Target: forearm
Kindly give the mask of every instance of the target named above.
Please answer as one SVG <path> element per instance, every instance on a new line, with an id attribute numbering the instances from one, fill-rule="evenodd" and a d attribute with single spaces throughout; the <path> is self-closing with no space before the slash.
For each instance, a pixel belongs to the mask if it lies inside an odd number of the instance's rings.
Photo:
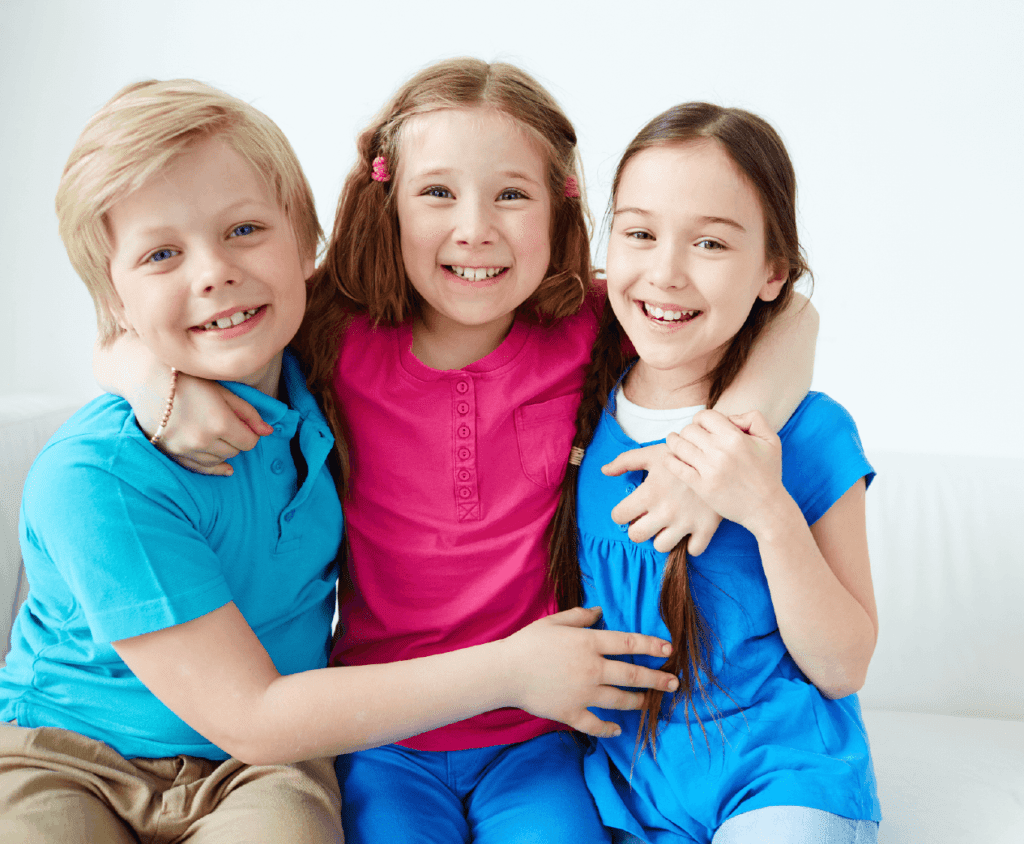
<path id="1" fill-rule="evenodd" d="M 108 343 L 94 345 L 93 373 L 100 387 L 106 391 L 125 398 L 131 405 L 141 427 L 150 435 L 155 432 L 165 406 L 170 384 L 170 367 L 158 360 L 147 347 L 136 335 L 125 333 Z"/>
<path id="2" fill-rule="evenodd" d="M 818 330 L 818 314 L 807 298 L 795 292 L 788 306 L 768 327 L 756 343 L 741 371 L 716 404 L 715 409 L 727 416 L 742 414 L 752 410 L 759 410 L 774 431 L 780 431 L 809 390 L 813 374 L 815 348 Z"/>
<path id="3" fill-rule="evenodd" d="M 252 764 L 290 762 L 318 756 L 330 756 L 395 742 L 490 710 L 510 705 L 508 680 L 504 675 L 497 642 L 448 653 L 399 663 L 331 668 L 276 678 L 257 699 L 251 722 L 243 726 L 228 752 Z"/>
<path id="4" fill-rule="evenodd" d="M 827 697 L 839 698 L 859 690 L 863 684 L 877 637 L 877 628 L 869 612 L 838 579 L 821 552 L 796 503 L 786 495 L 787 500 L 780 503 L 765 529 L 756 533 L 764 571 L 770 591 L 780 633 L 790 653 L 803 672 Z"/>

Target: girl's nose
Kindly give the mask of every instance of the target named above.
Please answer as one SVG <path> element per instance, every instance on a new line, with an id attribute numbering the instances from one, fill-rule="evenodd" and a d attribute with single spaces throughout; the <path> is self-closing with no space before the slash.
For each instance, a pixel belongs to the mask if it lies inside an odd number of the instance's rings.
<path id="1" fill-rule="evenodd" d="M 686 258 L 686 252 L 685 247 L 680 248 L 672 244 L 666 244 L 657 250 L 649 272 L 649 281 L 660 289 L 675 289 L 684 287 L 689 284 L 689 268 Z"/>
<path id="2" fill-rule="evenodd" d="M 486 245 L 492 243 L 494 239 L 494 230 L 493 211 L 488 203 L 482 199 L 464 198 L 459 202 L 453 235 L 458 244 L 469 246 Z"/>

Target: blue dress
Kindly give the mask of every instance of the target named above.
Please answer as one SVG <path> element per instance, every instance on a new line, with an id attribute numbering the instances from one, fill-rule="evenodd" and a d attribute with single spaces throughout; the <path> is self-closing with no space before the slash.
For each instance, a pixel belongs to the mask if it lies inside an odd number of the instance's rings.
<path id="1" fill-rule="evenodd" d="M 694 600 L 713 632 L 714 645 L 709 663 L 722 689 L 710 693 L 719 718 L 696 698 L 704 733 L 691 712 L 689 725 L 681 701 L 662 725 L 655 753 L 636 751 L 640 713 L 597 710 L 599 716 L 622 726 L 619 738 L 599 740 L 585 761 L 585 777 L 605 823 L 656 844 L 692 840 L 708 842 L 719 826 L 734 815 L 769 806 L 804 806 L 859 820 L 881 819 L 867 739 L 856 694 L 836 701 L 825 698 L 795 664 L 781 638 L 754 536 L 736 523 L 723 521 L 706 552 L 692 559 Z M 658 606 L 666 555 L 654 550 L 652 542 L 634 544 L 609 515 L 611 508 L 642 481 L 641 471 L 608 478 L 599 469 L 622 451 L 637 447 L 614 420 L 614 392 L 580 468 L 578 495 L 579 546 L 586 606 L 601 605 L 607 628 L 669 637 Z M 784 485 L 812 525 L 859 479 L 875 475 L 864 455 L 854 422 L 844 408 L 822 393 L 809 393 L 781 432 Z M 660 658 L 630 657 L 653 668 L 663 664 Z"/>

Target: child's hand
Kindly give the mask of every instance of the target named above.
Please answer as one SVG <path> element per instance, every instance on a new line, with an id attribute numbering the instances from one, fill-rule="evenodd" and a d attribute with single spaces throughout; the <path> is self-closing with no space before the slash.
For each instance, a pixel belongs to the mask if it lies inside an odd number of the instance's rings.
<path id="1" fill-rule="evenodd" d="M 618 524 L 630 524 L 628 535 L 635 542 L 643 542 L 654 536 L 654 549 L 663 552 L 670 552 L 684 536 L 690 535 L 687 549 L 690 554 L 699 555 L 707 548 L 721 520 L 721 516 L 711 507 L 683 480 L 683 476 L 672 469 L 672 464 L 678 464 L 679 460 L 665 444 L 659 444 L 624 452 L 602 468 L 604 474 L 612 476 L 628 471 L 645 470 L 649 475 L 640 486 L 612 509 L 611 518 Z"/>
<path id="2" fill-rule="evenodd" d="M 254 408 L 222 385 L 181 373 L 178 377 L 177 389 L 171 416 L 158 444 L 159 448 L 184 467 L 201 474 L 230 476 L 233 470 L 226 460 L 255 447 L 260 437 L 272 433 L 273 428 L 265 423 Z M 146 425 L 140 419 L 140 425 L 147 431 Z"/>
<path id="3" fill-rule="evenodd" d="M 781 441 L 758 411 L 727 417 L 714 410 L 701 410 L 680 434 L 669 434 L 667 445 L 680 460 L 670 468 L 704 500 L 725 518 L 742 525 L 756 534 L 758 525 L 765 524 L 782 496 L 788 496 L 781 482 Z"/>
<path id="4" fill-rule="evenodd" d="M 575 608 L 534 622 L 506 639 L 508 677 L 513 696 L 513 705 L 539 717 L 557 720 L 579 731 L 601 737 L 616 736 L 622 731 L 616 724 L 602 721 L 586 708 L 591 706 L 621 710 L 639 709 L 643 704 L 644 694 L 617 687 L 654 688 L 671 692 L 678 688 L 678 679 L 673 675 L 620 661 L 607 659 L 605 655 L 640 654 L 668 658 L 672 645 L 659 638 L 615 631 L 585 629 L 600 619 L 600 608 Z"/>

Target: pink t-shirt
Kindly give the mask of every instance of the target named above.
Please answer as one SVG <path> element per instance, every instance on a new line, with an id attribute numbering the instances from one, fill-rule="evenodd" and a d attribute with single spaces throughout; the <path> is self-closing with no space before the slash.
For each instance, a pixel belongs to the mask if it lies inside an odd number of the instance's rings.
<path id="1" fill-rule="evenodd" d="M 389 662 L 445 652 L 502 638 L 557 609 L 546 579 L 547 553 L 544 534 L 555 508 L 572 440 L 579 394 L 597 328 L 596 295 L 579 313 L 547 328 L 518 318 L 502 344 L 488 356 L 458 371 L 432 370 L 413 356 L 411 326 L 374 329 L 366 319 L 356 319 L 343 334 L 336 380 L 351 456 L 351 494 L 345 510 L 352 588 L 343 593 L 340 608 L 344 634 L 332 653 L 332 663 L 351 665 Z M 504 708 L 416 736 L 401 744 L 419 750 L 454 750 L 516 743 L 565 726 Z"/>

